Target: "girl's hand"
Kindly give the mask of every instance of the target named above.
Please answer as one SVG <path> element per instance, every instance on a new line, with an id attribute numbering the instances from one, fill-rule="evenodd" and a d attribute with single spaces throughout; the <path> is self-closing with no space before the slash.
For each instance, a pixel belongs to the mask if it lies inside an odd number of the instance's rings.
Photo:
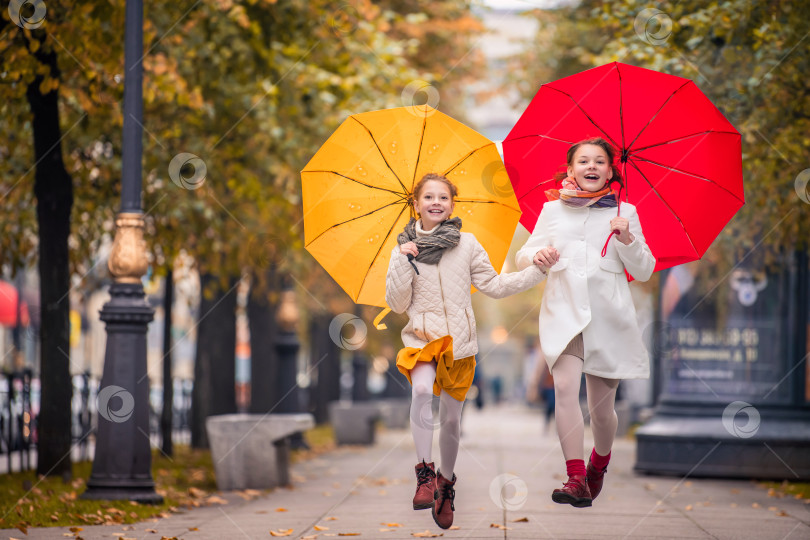
<path id="1" fill-rule="evenodd" d="M 407 256 L 409 254 L 415 257 L 418 255 L 418 250 L 416 244 L 413 242 L 408 242 L 400 245 L 400 253 Z"/>
<path id="2" fill-rule="evenodd" d="M 634 239 L 634 235 L 629 232 L 629 222 L 626 218 L 617 216 L 611 220 L 610 225 L 612 231 L 617 231 L 617 237 L 619 241 L 626 245 L 631 243 Z"/>
<path id="3" fill-rule="evenodd" d="M 555 247 L 549 246 L 543 248 L 536 253 L 532 262 L 542 268 L 551 268 L 559 259 L 559 254 Z"/>

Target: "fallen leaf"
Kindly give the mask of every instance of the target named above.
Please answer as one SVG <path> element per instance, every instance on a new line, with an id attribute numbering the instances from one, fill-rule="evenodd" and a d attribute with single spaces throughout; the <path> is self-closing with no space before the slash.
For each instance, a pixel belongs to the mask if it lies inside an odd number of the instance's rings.
<path id="1" fill-rule="evenodd" d="M 145 529 L 145 532 L 150 533 L 157 533 L 157 530 L 153 529 Z"/>
<path id="2" fill-rule="evenodd" d="M 338 536 L 360 536 L 360 533 L 338 533 Z"/>
<path id="3" fill-rule="evenodd" d="M 178 540 L 177 537 L 169 537 L 163 536 L 162 535 L 161 540 Z"/>
<path id="4" fill-rule="evenodd" d="M 73 533 L 79 532 L 83 530 L 83 528 L 81 527 L 70 527 L 69 530 Z"/>
<path id="5" fill-rule="evenodd" d="M 269 530 L 271 536 L 278 537 L 284 537 L 292 535 L 293 529 L 280 529 L 277 531 Z"/>
<path id="6" fill-rule="evenodd" d="M 438 534 L 430 532 L 431 531 L 427 530 L 423 532 L 413 533 L 411 533 L 412 536 L 420 538 L 428 538 L 439 537 L 443 536 L 443 533 L 438 533 Z"/>
<path id="7" fill-rule="evenodd" d="M 190 496 L 192 497 L 199 498 L 203 498 L 207 496 L 207 494 L 205 491 L 195 487 L 189 487 L 188 491 Z"/>
<path id="8" fill-rule="evenodd" d="M 280 507 L 275 509 L 276 512 L 287 512 L 288 510 L 286 508 Z"/>
<path id="9" fill-rule="evenodd" d="M 332 493 L 324 491 L 326 492 L 323 492 L 323 496 L 330 497 Z"/>
<path id="10" fill-rule="evenodd" d="M 322 531 L 329 530 L 329 527 L 328 527 L 316 525 L 312 528 L 317 531 Z"/>
<path id="11" fill-rule="evenodd" d="M 190 526 L 189 531 L 197 531 L 200 530 L 196 527 L 191 527 Z"/>
<path id="12" fill-rule="evenodd" d="M 784 510 L 780 510 L 780 511 L 776 513 L 777 516 L 784 517 L 789 515 Z"/>
<path id="13" fill-rule="evenodd" d="M 527 517 L 523 517 L 521 518 L 520 518 L 512 520 L 512 522 L 529 522 L 529 520 Z"/>
<path id="14" fill-rule="evenodd" d="M 383 528 L 382 529 L 378 529 L 379 532 L 391 532 L 396 530 L 397 529 Z"/>
<path id="15" fill-rule="evenodd" d="M 752 508 L 759 508 L 762 506 L 758 503 L 754 502 L 753 504 L 752 502 Z"/>
<path id="16" fill-rule="evenodd" d="M 737 503 L 732 503 L 730 505 L 732 508 L 736 508 L 738 506 Z"/>
<path id="17" fill-rule="evenodd" d="M 454 525 L 450 527 L 449 526 L 449 530 L 458 530 L 461 528 L 458 526 Z"/>
<path id="18" fill-rule="evenodd" d="M 686 511 L 691 511 L 693 508 L 693 506 L 691 505 L 687 505 L 685 508 Z"/>
<path id="19" fill-rule="evenodd" d="M 386 490 L 382 489 L 380 491 L 379 489 L 378 495 L 383 496 L 387 495 L 387 494 Z"/>
<path id="20" fill-rule="evenodd" d="M 214 495 L 212 495 L 205 500 L 209 504 L 228 504 L 228 501 L 218 496 Z"/>
<path id="21" fill-rule="evenodd" d="M 310 535 L 302 537 L 302 540 L 313 540 L 317 539 L 318 535 Z"/>
<path id="22" fill-rule="evenodd" d="M 398 523 L 394 522 L 384 522 L 383 525 L 387 527 L 402 527 L 402 525 Z"/>
<path id="23" fill-rule="evenodd" d="M 331 521 L 338 520 L 338 518 L 334 516 L 330 516 L 323 519 L 326 521 Z"/>
<path id="24" fill-rule="evenodd" d="M 505 526 L 500 524 L 492 523 L 490 524 L 490 528 L 495 528 L 503 530 L 511 530 L 511 528 Z"/>

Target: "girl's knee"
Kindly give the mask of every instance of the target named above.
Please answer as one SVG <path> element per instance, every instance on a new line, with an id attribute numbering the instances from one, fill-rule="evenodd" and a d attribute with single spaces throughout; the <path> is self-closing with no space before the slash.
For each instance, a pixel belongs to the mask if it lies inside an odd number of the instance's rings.
<path id="1" fill-rule="evenodd" d="M 601 425 L 607 425 L 617 420 L 617 416 L 615 410 L 612 408 L 609 409 L 605 408 L 603 409 L 597 408 L 589 411 L 590 416 L 592 422 Z"/>
<path id="2" fill-rule="evenodd" d="M 422 383 L 414 383 L 412 389 L 412 397 L 415 399 L 425 399 L 433 394 L 433 386 L 431 383 L 430 385 Z"/>

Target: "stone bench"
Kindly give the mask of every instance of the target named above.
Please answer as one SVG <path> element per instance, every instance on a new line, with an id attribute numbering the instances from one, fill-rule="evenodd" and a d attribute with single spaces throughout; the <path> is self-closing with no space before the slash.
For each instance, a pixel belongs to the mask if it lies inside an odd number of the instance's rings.
<path id="1" fill-rule="evenodd" d="M 408 429 L 410 426 L 410 414 L 411 402 L 410 398 L 386 398 L 378 401 L 381 415 L 385 427 L 391 429 Z"/>
<path id="2" fill-rule="evenodd" d="M 375 438 L 375 422 L 381 418 L 380 404 L 371 401 L 357 402 L 334 401 L 329 404 L 329 418 L 335 433 L 335 438 L 338 445 L 373 445 Z"/>
<path id="3" fill-rule="evenodd" d="M 206 428 L 214 465 L 218 490 L 265 489 L 290 484 L 289 473 L 289 449 L 288 436 L 314 427 L 313 415 L 305 413 L 288 414 L 236 414 L 209 416 L 206 420 Z"/>

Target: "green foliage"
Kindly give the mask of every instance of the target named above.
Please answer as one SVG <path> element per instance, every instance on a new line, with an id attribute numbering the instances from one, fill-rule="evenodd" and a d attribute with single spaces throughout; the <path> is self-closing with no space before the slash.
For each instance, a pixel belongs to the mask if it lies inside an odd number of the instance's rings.
<path id="1" fill-rule="evenodd" d="M 191 0 L 146 6 L 144 29 L 144 105 L 143 206 L 147 222 L 146 240 L 157 274 L 183 249 L 194 256 L 202 270 L 225 277 L 251 270 L 261 277 L 270 264 L 303 277 L 317 270 L 302 247 L 303 225 L 298 172 L 331 133 L 350 113 L 402 105 L 401 91 L 413 80 L 440 81 L 444 108 L 459 101 L 447 98 L 471 71 L 465 53 L 480 24 L 470 16 L 468 2 L 453 0 L 432 3 L 358 0 L 338 4 L 325 0 Z M 64 0 L 51 0 L 42 27 L 28 30 L 13 23 L 4 9 L 0 37 L 0 158 L 0 223 L 0 264 L 12 269 L 34 263 L 37 245 L 30 118 L 24 87 L 38 74 L 46 75 L 41 90 L 59 89 L 65 165 L 73 179 L 75 192 L 71 236 L 72 273 L 82 277 L 99 259 L 99 247 L 111 241 L 120 195 L 123 82 L 128 70 L 123 65 L 124 0 L 84 3 L 78 7 Z M 186 152 L 199 157 L 207 170 L 204 180 L 197 169 L 186 167 L 172 178 L 168 170 L 174 157 Z M 45 73 L 33 52 L 38 48 L 57 52 L 60 73 Z"/>
<path id="2" fill-rule="evenodd" d="M 534 14 L 542 25 L 531 54 L 515 60 L 524 68 L 516 75 L 533 82 L 521 86 L 524 97 L 531 97 L 541 83 L 614 60 L 692 79 L 742 134 L 746 205 L 725 229 L 712 247 L 721 251 L 718 257 L 730 263 L 756 251 L 756 264 L 777 262 L 784 253 L 810 249 L 810 205 L 800 199 L 801 185 L 796 176 L 810 165 L 807 158 L 810 147 L 810 88 L 806 81 L 810 60 L 806 53 L 810 28 L 810 4 L 797 0 L 762 2 L 735 0 L 719 2 L 669 1 L 646 4 L 632 0 L 599 1 L 587 0 L 572 8 Z M 532 58 L 552 59 L 537 69 Z"/>

